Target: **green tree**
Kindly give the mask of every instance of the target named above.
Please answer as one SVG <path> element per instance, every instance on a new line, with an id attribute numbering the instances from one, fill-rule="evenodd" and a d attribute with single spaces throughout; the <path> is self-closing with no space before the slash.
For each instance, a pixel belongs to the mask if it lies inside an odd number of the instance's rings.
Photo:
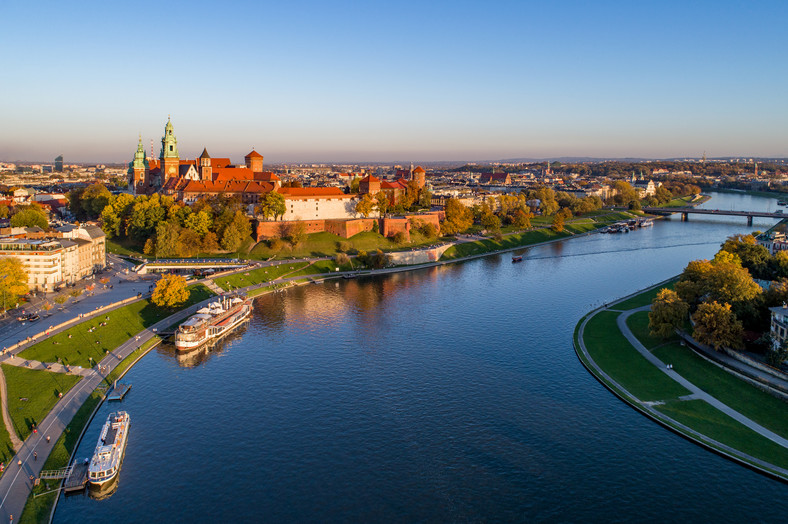
<path id="1" fill-rule="evenodd" d="M 37 227 L 46 230 L 49 226 L 46 214 L 39 206 L 20 206 L 10 220 L 10 225 L 13 227 Z"/>
<path id="2" fill-rule="evenodd" d="M 152 302 L 157 306 L 161 307 L 172 308 L 180 306 L 189 298 L 190 294 L 185 277 L 178 275 L 166 275 L 157 282 L 151 298 Z"/>
<path id="3" fill-rule="evenodd" d="M 286 210 L 286 203 L 283 195 L 275 191 L 270 191 L 272 192 L 266 193 L 260 202 L 258 208 L 259 213 L 263 215 L 264 219 L 268 220 L 269 217 L 273 217 L 275 220 L 285 214 Z"/>
<path id="4" fill-rule="evenodd" d="M 229 224 L 224 230 L 220 244 L 223 249 L 227 251 L 235 251 L 239 249 L 243 240 L 241 233 L 234 224 Z"/>
<path id="5" fill-rule="evenodd" d="M 432 193 L 425 188 L 421 188 L 418 202 L 420 207 L 426 209 L 430 209 L 431 205 Z"/>
<path id="6" fill-rule="evenodd" d="M 10 213 L 9 207 L 5 205 L 0 205 L 0 218 L 8 218 Z"/>
<path id="7" fill-rule="evenodd" d="M 365 193 L 359 200 L 355 207 L 355 211 L 360 214 L 366 218 L 370 215 L 375 207 L 376 203 L 375 199 L 374 199 L 370 193 Z"/>
<path id="8" fill-rule="evenodd" d="M 185 227 L 194 232 L 201 237 L 204 237 L 210 230 L 212 226 L 212 217 L 209 211 L 205 210 L 200 210 L 202 211 L 192 213 L 187 216 L 184 222 Z"/>
<path id="9" fill-rule="evenodd" d="M 407 234 L 403 231 L 398 231 L 393 237 L 394 242 L 400 245 L 404 245 L 404 244 L 408 243 L 408 238 Z"/>
<path id="10" fill-rule="evenodd" d="M 102 183 L 96 183 L 87 187 L 81 195 L 81 207 L 90 219 L 99 217 L 105 207 L 109 202 L 112 196 L 108 189 Z"/>
<path id="11" fill-rule="evenodd" d="M 159 258 L 167 258 L 178 257 L 180 253 L 179 241 L 181 232 L 181 227 L 174 221 L 160 222 L 156 228 L 155 245 L 155 256 Z"/>
<path id="12" fill-rule="evenodd" d="M 742 349 L 743 325 L 732 312 L 730 304 L 712 301 L 700 304 L 692 318 L 694 325 L 693 338 L 699 342 L 713 347 L 716 351 L 723 347 L 729 347 L 735 349 Z"/>
<path id="13" fill-rule="evenodd" d="M 5 311 L 9 305 L 17 303 L 19 298 L 28 292 L 28 275 L 22 263 L 21 259 L 13 256 L 0 257 L 0 295 L 2 295 L 2 310 Z"/>
<path id="14" fill-rule="evenodd" d="M 675 291 L 665 288 L 660 290 L 652 303 L 651 311 L 649 313 L 649 328 L 652 335 L 661 337 L 666 339 L 673 335 L 676 329 L 681 327 L 684 322 L 688 317 L 689 307 L 687 303 L 682 300 Z"/>
<path id="15" fill-rule="evenodd" d="M 613 183 L 614 194 L 613 199 L 614 203 L 620 205 L 627 204 L 635 200 L 639 200 L 637 191 L 633 188 L 631 184 L 622 180 L 618 180 Z"/>
<path id="16" fill-rule="evenodd" d="M 489 231 L 494 233 L 500 231 L 501 225 L 501 221 L 499 217 L 492 213 L 488 213 L 483 215 L 481 219 L 481 225 Z"/>

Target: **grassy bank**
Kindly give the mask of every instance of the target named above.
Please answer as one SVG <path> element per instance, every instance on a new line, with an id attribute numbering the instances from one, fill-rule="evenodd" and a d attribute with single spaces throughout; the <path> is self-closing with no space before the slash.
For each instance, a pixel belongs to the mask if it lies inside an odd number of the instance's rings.
<path id="1" fill-rule="evenodd" d="M 84 428 L 88 423 L 92 414 L 104 397 L 104 389 L 98 389 L 93 391 L 77 412 L 60 437 L 55 443 L 43 467 L 44 470 L 59 469 L 67 466 L 71 457 L 79 442 L 79 438 Z M 60 484 L 60 480 L 43 480 L 40 485 L 34 488 L 26 503 L 20 522 L 33 524 L 47 521 L 59 493 L 50 491 L 57 489 Z M 103 385 L 109 388 L 114 380 L 122 376 L 128 368 L 132 364 L 152 347 L 160 342 L 160 337 L 153 337 L 123 360 L 104 380 Z"/>
<path id="2" fill-rule="evenodd" d="M 59 362 L 74 366 L 91 367 L 103 358 L 109 352 L 137 333 L 172 314 L 171 310 L 157 307 L 148 300 L 143 299 L 85 321 L 71 327 L 66 330 L 41 341 L 19 353 L 18 357 L 45 362 Z M 184 307 L 200 302 L 214 294 L 202 284 L 189 285 L 190 295 Z"/>
<path id="3" fill-rule="evenodd" d="M 224 276 L 214 279 L 215 283 L 224 290 L 227 291 L 271 281 L 304 268 L 308 265 L 308 262 L 285 262 L 274 266 L 270 266 Z"/>
<path id="4" fill-rule="evenodd" d="M 8 393 L 8 405 L 10 414 L 17 433 L 23 441 L 32 431 L 31 424 L 40 422 L 51 410 L 59 399 L 59 394 L 68 392 L 82 377 L 78 376 L 31 369 L 3 364 L 2 368 L 6 378 Z"/>
<path id="5" fill-rule="evenodd" d="M 668 418 L 664 421 L 680 432 L 687 432 L 675 424 L 680 423 L 705 436 L 701 441 L 724 451 L 717 443 L 739 451 L 741 460 L 755 465 L 751 457 L 788 470 L 788 450 L 755 432 L 702 400 L 683 400 L 678 397 L 690 393 L 662 371 L 639 354 L 624 337 L 617 325 L 618 311 L 600 311 L 587 322 L 583 339 L 591 357 L 598 367 L 617 384 L 612 384 L 599 374 L 599 378 L 615 389 L 622 387 L 635 397 L 632 401 L 640 408 L 640 402 L 658 401 L 653 408 Z M 648 312 L 633 313 L 627 320 L 627 325 L 639 341 L 661 361 L 672 364 L 674 372 L 737 412 L 784 438 L 788 438 L 788 404 L 738 378 L 701 357 L 688 347 L 680 344 L 677 336 L 665 340 L 650 335 L 648 327 Z M 614 307 L 618 310 L 632 309 L 649 303 L 663 285 L 632 297 Z M 694 434 L 689 433 L 690 438 L 697 439 Z"/>

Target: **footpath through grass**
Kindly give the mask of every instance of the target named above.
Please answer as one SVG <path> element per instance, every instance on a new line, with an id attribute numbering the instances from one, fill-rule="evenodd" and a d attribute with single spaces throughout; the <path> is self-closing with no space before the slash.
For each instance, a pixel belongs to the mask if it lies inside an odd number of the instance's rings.
<path id="1" fill-rule="evenodd" d="M 583 339 L 590 356 L 604 372 L 633 395 L 642 401 L 670 400 L 689 394 L 688 390 L 671 379 L 642 356 L 626 339 L 619 329 L 616 323 L 619 312 L 603 311 L 594 316 L 586 326 Z"/>
<path id="2" fill-rule="evenodd" d="M 32 431 L 32 423 L 38 424 L 51 410 L 59 399 L 59 393 L 65 394 L 81 380 L 81 376 L 63 374 L 40 370 L 36 370 L 3 364 L 2 369 L 6 379 L 8 391 L 8 405 L 10 414 L 17 433 L 22 440 L 26 439 Z"/>
<path id="3" fill-rule="evenodd" d="M 285 275 L 302 269 L 308 266 L 308 262 L 284 262 L 277 265 L 260 268 L 253 270 L 232 274 L 216 278 L 214 282 L 225 291 L 236 289 L 267 282 L 280 278 Z"/>
<path id="4" fill-rule="evenodd" d="M 98 389 L 93 391 L 74 416 L 54 445 L 43 467 L 44 470 L 64 468 L 68 465 L 70 458 L 76 448 L 80 434 L 89 421 L 90 416 L 106 394 L 104 389 Z M 61 480 L 42 480 L 40 485 L 34 488 L 26 503 L 20 522 L 33 524 L 47 521 L 58 495 L 58 492 L 46 493 L 58 488 Z M 161 341 L 159 337 L 153 337 L 139 349 L 134 351 L 126 358 L 105 378 L 103 385 L 109 388 L 114 380 L 122 376 L 126 369 L 151 347 Z"/>
<path id="5" fill-rule="evenodd" d="M 745 426 L 702 400 L 689 400 L 666 403 L 655 408 L 660 412 L 708 437 L 751 456 L 788 470 L 788 450 Z"/>
<path id="6" fill-rule="evenodd" d="M 89 368 L 102 359 L 110 351 L 141 331 L 173 313 L 172 310 L 157 307 L 146 299 L 135 302 L 85 321 L 37 343 L 17 354 L 21 358 L 46 362 L 60 362 L 64 364 Z M 200 302 L 214 294 L 202 284 L 189 285 L 190 295 L 184 307 Z"/>

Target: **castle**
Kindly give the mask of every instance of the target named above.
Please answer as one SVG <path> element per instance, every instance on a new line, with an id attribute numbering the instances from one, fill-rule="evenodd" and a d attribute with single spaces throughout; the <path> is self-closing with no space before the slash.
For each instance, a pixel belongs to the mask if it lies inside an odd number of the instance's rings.
<path id="1" fill-rule="evenodd" d="M 133 194 L 150 194 L 156 192 L 172 196 L 180 201 L 190 203 L 204 196 L 211 196 L 219 194 L 238 195 L 244 203 L 251 204 L 257 203 L 261 195 L 280 188 L 282 183 L 277 175 L 263 170 L 264 157 L 253 149 L 245 158 L 245 165 L 241 166 L 232 165 L 229 158 L 212 158 L 205 147 L 199 158 L 192 160 L 180 158 L 173 126 L 169 117 L 161 142 L 161 151 L 158 159 L 146 158 L 141 136 L 136 151 L 128 170 L 129 185 Z"/>

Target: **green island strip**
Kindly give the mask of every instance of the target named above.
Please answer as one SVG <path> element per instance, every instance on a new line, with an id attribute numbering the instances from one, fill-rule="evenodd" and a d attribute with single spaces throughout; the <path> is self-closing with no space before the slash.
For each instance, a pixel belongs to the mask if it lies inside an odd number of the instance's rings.
<path id="1" fill-rule="evenodd" d="M 696 398 L 683 386 L 646 358 L 627 340 L 618 325 L 618 317 L 627 312 L 648 305 L 659 290 L 673 284 L 669 282 L 660 284 L 614 304 L 600 308 L 588 314 L 577 324 L 574 335 L 575 350 L 582 363 L 604 386 L 637 410 L 680 435 L 717 453 L 777 479 L 788 481 L 788 449 L 735 419 L 702 399 Z M 754 386 L 708 361 L 680 342 L 678 336 L 665 340 L 650 335 L 648 327 L 648 311 L 630 313 L 626 326 L 646 349 L 662 362 L 671 363 L 674 371 L 690 383 L 726 406 L 782 438 L 788 438 L 788 407 L 785 402 Z"/>

